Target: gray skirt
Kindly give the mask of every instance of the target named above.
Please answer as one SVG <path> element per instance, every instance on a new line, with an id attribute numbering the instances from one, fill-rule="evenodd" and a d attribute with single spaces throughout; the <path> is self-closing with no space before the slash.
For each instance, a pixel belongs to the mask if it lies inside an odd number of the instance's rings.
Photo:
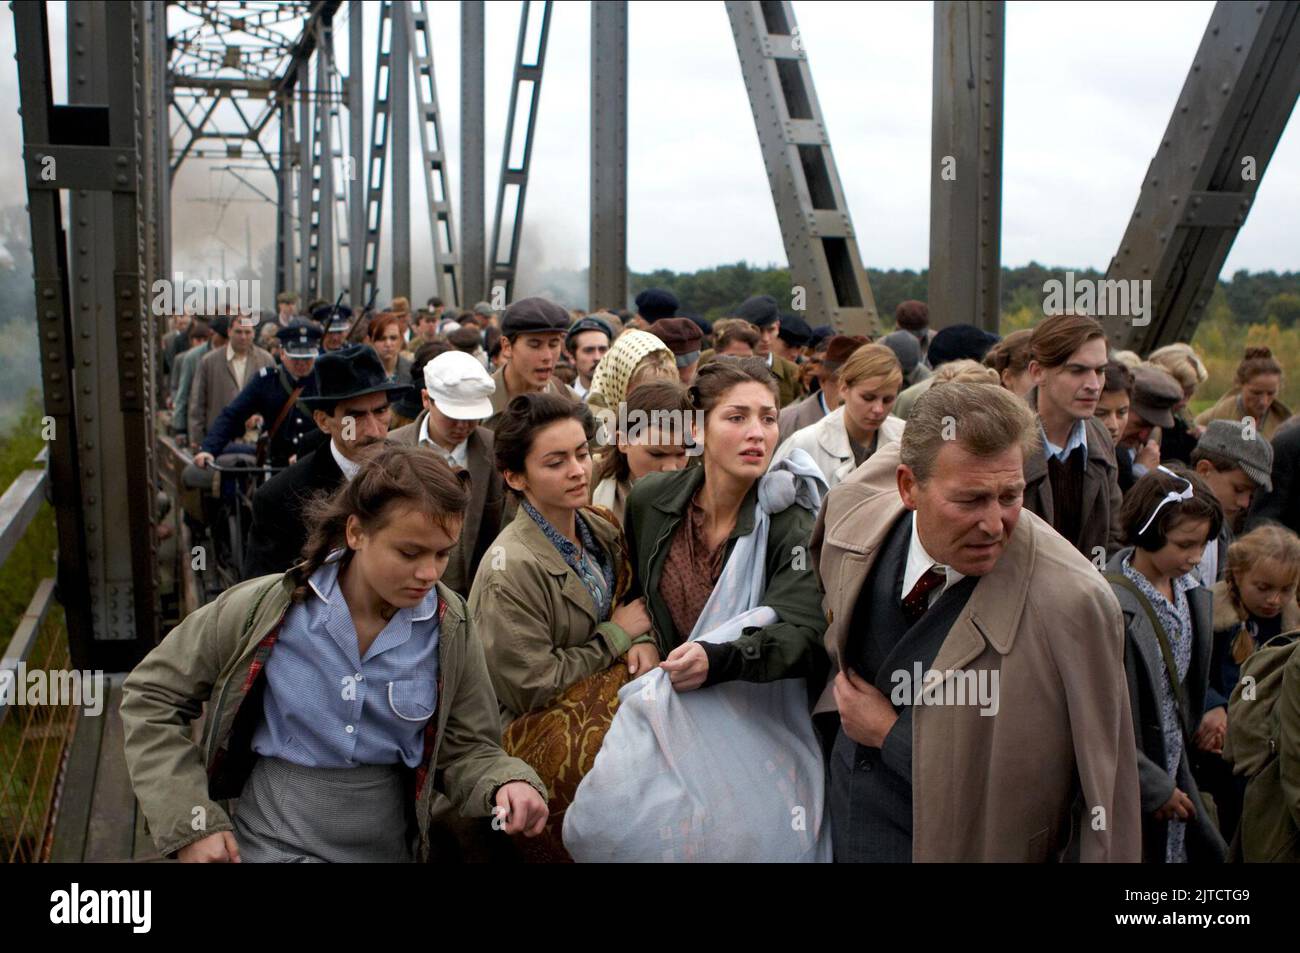
<path id="1" fill-rule="evenodd" d="M 258 863 L 337 863 L 360 862 L 401 863 L 412 861 L 412 840 L 408 834 L 404 781 L 398 765 L 365 765 L 344 769 L 304 767 L 281 759 L 261 757 L 256 762 L 236 804 L 233 822 L 242 862 Z"/>

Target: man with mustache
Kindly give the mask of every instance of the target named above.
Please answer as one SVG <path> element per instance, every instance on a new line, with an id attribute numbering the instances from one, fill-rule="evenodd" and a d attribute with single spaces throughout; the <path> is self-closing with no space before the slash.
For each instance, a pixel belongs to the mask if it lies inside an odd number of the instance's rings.
<path id="1" fill-rule="evenodd" d="M 369 345 L 353 345 L 323 355 L 315 361 L 316 394 L 299 398 L 311 410 L 316 425 L 329 439 L 259 488 L 253 496 L 253 519 L 247 542 L 243 574 L 245 579 L 288 570 L 299 558 L 305 539 L 304 509 L 311 498 L 320 493 L 332 491 L 354 476 L 367 456 L 383 446 L 388 434 L 390 402 L 403 394 L 409 387 L 389 382 L 378 354 Z"/>
<path id="2" fill-rule="evenodd" d="M 1026 455 L 1024 507 L 1040 516 L 1100 568 L 1107 556 L 1122 546 L 1119 512 L 1122 501 L 1115 447 L 1106 428 L 1094 415 L 1105 384 L 1108 349 L 1103 329 L 1095 319 L 1084 315 L 1064 314 L 1047 317 L 1035 327 L 1029 339 L 1030 362 L 1027 368 L 1035 386 L 1027 398 L 1038 415 L 1040 448 Z"/>
<path id="3" fill-rule="evenodd" d="M 826 644 L 835 674 L 815 709 L 840 715 L 830 759 L 829 806 L 837 861 L 1137 861 L 1141 847 L 1139 792 L 1124 660 L 1124 621 L 1116 598 L 1095 568 L 1041 518 L 1022 511 L 1024 457 L 1037 446 L 1038 428 L 1032 411 L 1008 390 L 951 382 L 934 386 L 914 404 L 900 444 L 887 444 L 829 493 L 812 538 L 812 558 L 825 590 Z M 929 670 L 944 677 L 937 692 L 923 691 L 912 673 Z M 993 698 L 969 689 L 971 683 L 993 688 Z"/>

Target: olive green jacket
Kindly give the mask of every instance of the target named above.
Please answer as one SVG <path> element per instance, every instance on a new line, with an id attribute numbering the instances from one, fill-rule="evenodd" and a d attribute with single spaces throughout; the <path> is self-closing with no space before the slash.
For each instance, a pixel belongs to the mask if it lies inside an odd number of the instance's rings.
<path id="1" fill-rule="evenodd" d="M 1273 715 L 1275 720 L 1276 755 L 1248 782 L 1244 797 L 1240 830 L 1241 859 L 1247 862 L 1300 863 L 1300 648 L 1293 651 L 1283 670 L 1282 682 Z"/>
<path id="2" fill-rule="evenodd" d="M 521 714 L 545 707 L 574 683 L 605 669 L 626 653 L 632 641 L 625 632 L 611 622 L 598 620 L 595 604 L 586 586 L 527 512 L 521 506 L 510 524 L 498 536 L 481 561 L 470 593 L 469 608 L 486 655 L 489 674 L 501 707 L 503 721 L 508 722 Z M 617 567 L 625 560 L 622 534 L 616 526 L 586 509 L 582 510 L 596 540 Z"/>
<path id="3" fill-rule="evenodd" d="M 761 603 L 777 612 L 778 622 L 748 631 L 735 641 L 710 652 L 710 670 L 707 684 L 733 679 L 761 682 L 791 677 L 808 677 L 811 691 L 820 692 L 829 665 L 822 642 L 826 626 L 821 594 L 808 551 L 816 514 L 794 505 L 770 517 L 767 551 L 763 568 L 766 582 Z M 625 509 L 624 529 L 637 580 L 628 599 L 644 594 L 661 657 L 686 640 L 691 633 L 677 633 L 659 586 L 673 535 L 688 512 L 691 500 L 705 478 L 703 466 L 689 466 L 682 470 L 648 474 L 635 482 Z M 724 560 L 730 557 L 737 539 L 752 533 L 757 496 L 757 480 L 743 501 L 736 524 L 725 544 Z"/>
<path id="4" fill-rule="evenodd" d="M 158 850 L 166 857 L 213 833 L 234 830 L 225 801 L 238 796 L 257 756 L 251 750 L 252 734 L 262 718 L 263 671 L 291 602 L 292 583 L 285 573 L 243 581 L 185 618 L 126 678 L 121 706 L 127 764 L 134 790 Z M 425 735 L 425 763 L 408 776 L 408 793 L 419 828 L 419 856 L 427 856 L 429 816 L 435 787 L 444 792 L 465 816 L 490 816 L 498 787 L 513 781 L 525 781 L 547 797 L 545 788 L 531 767 L 500 749 L 501 726 L 480 643 L 473 635 L 462 598 L 439 584 L 440 629 L 437 708 Z M 193 742 L 192 724 L 207 704 L 201 742 Z"/>

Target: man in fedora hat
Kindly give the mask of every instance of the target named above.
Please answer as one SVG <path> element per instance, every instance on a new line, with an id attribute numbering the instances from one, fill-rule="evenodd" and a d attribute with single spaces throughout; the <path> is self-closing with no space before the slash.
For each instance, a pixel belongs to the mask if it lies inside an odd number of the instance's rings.
<path id="1" fill-rule="evenodd" d="M 412 423 L 390 432 L 389 440 L 407 445 L 424 447 L 439 455 L 454 469 L 468 472 L 470 479 L 470 500 L 459 538 L 440 581 L 463 596 L 467 596 L 479 563 L 500 529 L 505 501 L 504 484 L 494 462 L 494 434 L 480 424 L 492 414 L 491 396 L 496 386 L 481 362 L 467 352 L 452 350 L 436 355 L 423 366 L 420 396 L 424 409 Z"/>
<path id="2" fill-rule="evenodd" d="M 323 355 L 315 363 L 316 395 L 299 399 L 311 410 L 316 426 L 328 436 L 328 441 L 264 484 L 253 496 L 253 519 L 247 543 L 244 574 L 246 578 L 286 571 L 299 559 L 306 536 L 303 513 L 307 501 L 317 493 L 332 491 L 355 475 L 365 458 L 384 443 L 388 432 L 390 403 L 408 388 L 388 380 L 378 354 L 368 345 L 354 345 Z"/>

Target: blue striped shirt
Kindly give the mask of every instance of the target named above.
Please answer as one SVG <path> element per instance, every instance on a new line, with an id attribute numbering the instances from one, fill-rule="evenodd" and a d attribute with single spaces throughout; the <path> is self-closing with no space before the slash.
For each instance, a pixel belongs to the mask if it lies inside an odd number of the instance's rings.
<path id="1" fill-rule="evenodd" d="M 346 768 L 364 764 L 405 764 L 413 769 L 423 761 L 423 731 L 436 706 L 439 634 L 437 590 L 431 590 L 417 607 L 398 609 L 361 658 L 350 611 L 339 586 L 337 553 L 308 580 L 312 593 L 289 609 L 264 672 L 266 683 L 262 722 L 253 734 L 253 751 L 309 767 Z"/>

